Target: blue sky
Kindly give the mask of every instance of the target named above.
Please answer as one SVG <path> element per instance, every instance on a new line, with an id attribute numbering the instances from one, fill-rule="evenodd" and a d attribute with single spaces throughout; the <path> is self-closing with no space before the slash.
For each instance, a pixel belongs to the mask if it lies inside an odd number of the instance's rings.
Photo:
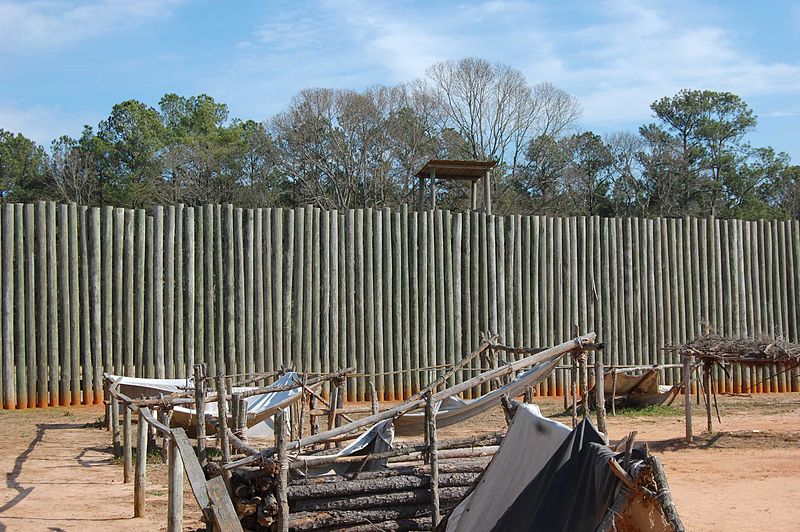
<path id="1" fill-rule="evenodd" d="M 166 91 L 186 95 L 206 93 L 229 105 L 232 116 L 262 120 L 281 110 L 300 89 L 313 86 L 360 89 L 371 85 L 404 82 L 423 75 L 426 68 L 437 60 L 476 56 L 518 67 L 532 83 L 548 81 L 578 97 L 584 108 L 580 127 L 603 133 L 625 129 L 632 130 L 651 119 L 650 102 L 686 87 L 732 91 L 744 97 L 759 116 L 758 131 L 748 138 L 755 145 L 770 145 L 800 160 L 800 2 L 601 1 L 561 2 L 486 1 L 482 2 L 324 1 L 319 2 L 146 0 L 0 1 L 0 128 L 22 132 L 45 144 L 60 134 L 78 135 L 83 124 L 97 125 L 117 102 L 135 98 L 154 106 Z"/>

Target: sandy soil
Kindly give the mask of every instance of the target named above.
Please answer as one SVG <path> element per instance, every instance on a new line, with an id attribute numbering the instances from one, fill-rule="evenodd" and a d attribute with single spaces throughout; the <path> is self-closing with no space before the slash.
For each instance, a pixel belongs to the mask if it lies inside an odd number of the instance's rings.
<path id="1" fill-rule="evenodd" d="M 622 439 L 632 430 L 638 430 L 637 441 L 645 441 L 664 463 L 676 506 L 688 530 L 796 530 L 800 519 L 800 405 L 800 393 L 746 397 L 720 397 L 721 422 L 713 435 L 699 435 L 691 446 L 683 442 L 684 424 L 678 410 L 657 416 L 622 416 L 608 419 L 611 440 Z M 133 485 L 122 483 L 121 463 L 111 459 L 110 436 L 105 430 L 87 426 L 103 415 L 99 407 L 81 407 L 0 412 L 0 467 L 6 474 L 6 484 L 0 488 L 0 530 L 163 530 L 166 524 L 166 467 L 156 463 L 148 466 L 147 517 L 133 519 Z M 497 408 L 464 425 L 440 431 L 442 438 L 494 431 L 504 427 L 503 413 Z M 199 526 L 199 512 L 187 486 L 185 511 L 187 530 Z M 560 401 L 545 399 L 538 401 L 545 414 L 557 416 L 562 407 Z M 705 420 L 696 418 L 696 435 Z M 569 417 L 556 417 L 569 425 Z"/>

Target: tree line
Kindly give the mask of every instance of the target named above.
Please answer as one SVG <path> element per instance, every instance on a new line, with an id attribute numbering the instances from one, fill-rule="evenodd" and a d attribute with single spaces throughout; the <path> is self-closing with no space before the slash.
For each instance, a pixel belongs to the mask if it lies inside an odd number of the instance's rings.
<path id="1" fill-rule="evenodd" d="M 432 64 L 423 78 L 395 86 L 375 86 L 362 91 L 317 88 L 301 90 L 283 111 L 262 122 L 229 117 L 228 106 L 205 94 L 187 97 L 166 93 L 155 108 L 131 99 L 120 103 L 95 127 L 85 126 L 80 138 L 59 137 L 47 149 L 21 134 L 0 129 L 0 200 L 22 202 L 48 198 L 94 205 L 145 207 L 155 204 L 229 202 L 244 206 L 293 206 L 311 203 L 329 209 L 395 206 L 414 200 L 418 184 L 413 174 L 430 158 L 497 160 L 498 166 L 491 176 L 497 214 L 676 216 L 690 215 L 747 218 L 800 218 L 800 166 L 793 165 L 788 155 L 768 147 L 752 147 L 744 138 L 757 127 L 757 118 L 744 99 L 732 93 L 687 89 L 652 102 L 653 121 L 636 130 L 602 135 L 578 129 L 582 106 L 575 97 L 548 83 L 531 84 L 518 69 L 474 57 Z M 438 205 L 453 209 L 467 209 L 470 190 L 459 182 L 440 183 Z"/>

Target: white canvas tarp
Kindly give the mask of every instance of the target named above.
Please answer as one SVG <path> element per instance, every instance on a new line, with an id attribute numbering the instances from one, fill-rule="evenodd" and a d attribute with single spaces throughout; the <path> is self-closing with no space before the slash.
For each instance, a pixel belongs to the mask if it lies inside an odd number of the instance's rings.
<path id="1" fill-rule="evenodd" d="M 472 400 L 464 400 L 454 397 L 441 404 L 437 417 L 437 427 L 443 428 L 461 422 L 490 409 L 499 403 L 503 395 L 513 398 L 523 394 L 527 386 L 534 386 L 547 377 L 558 363 L 561 354 L 552 359 L 539 362 L 517 376 L 514 381 L 476 399 Z M 396 434 L 405 436 L 421 434 L 424 430 L 424 412 L 417 411 L 405 414 L 395 421 Z"/>
<path id="2" fill-rule="evenodd" d="M 572 431 L 569 427 L 542 416 L 537 405 L 520 404 L 517 408 L 511 425 L 502 443 L 475 489 L 452 511 L 447 523 L 446 531 L 487 531 L 492 529 L 494 525 L 530 482 L 537 475 Z"/>
<path id="3" fill-rule="evenodd" d="M 245 398 L 247 411 L 247 437 L 268 437 L 272 435 L 272 417 L 278 409 L 285 408 L 302 397 L 301 387 L 285 391 L 260 394 Z M 108 375 L 112 382 L 120 378 L 119 387 L 120 392 L 132 398 L 153 397 L 162 394 L 168 394 L 195 388 L 192 379 L 149 379 Z M 171 425 L 184 427 L 191 432 L 196 425 L 194 405 L 176 405 L 173 409 Z M 300 376 L 295 372 L 287 372 L 271 385 L 278 387 L 300 382 Z M 216 416 L 218 411 L 217 402 L 206 403 L 205 414 Z M 253 387 L 235 387 L 233 393 L 253 390 Z M 214 430 L 208 426 L 209 434 Z"/>

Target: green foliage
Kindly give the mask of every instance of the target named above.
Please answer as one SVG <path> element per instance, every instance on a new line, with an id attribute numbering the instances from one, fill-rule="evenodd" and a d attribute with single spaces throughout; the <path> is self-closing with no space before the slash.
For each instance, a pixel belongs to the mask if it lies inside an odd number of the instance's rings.
<path id="1" fill-rule="evenodd" d="M 464 158 L 476 153 L 476 142 L 484 143 L 483 152 L 505 154 L 494 173 L 493 186 L 497 212 L 593 216 L 718 216 L 750 219 L 800 217 L 800 167 L 770 147 L 752 147 L 743 140 L 756 126 L 757 118 L 744 100 L 733 93 L 686 89 L 652 103 L 655 121 L 634 132 L 620 132 L 603 138 L 591 131 L 579 132 L 569 129 L 580 110 L 572 97 L 547 84 L 531 87 L 512 70 L 477 60 L 450 64 L 462 70 L 434 70 L 442 84 L 429 90 L 422 86 L 373 87 L 362 92 L 327 89 L 302 90 L 285 110 L 266 122 L 230 119 L 228 107 L 205 94 L 188 97 L 170 93 L 163 96 L 155 108 L 133 99 L 117 103 L 96 129 L 86 126 L 79 138 L 59 137 L 46 150 L 21 134 L 0 130 L 0 201 L 67 200 L 83 204 L 140 207 L 166 203 L 232 202 L 245 207 L 314 205 L 341 210 L 360 206 L 389 207 L 416 202 L 417 181 L 413 174 L 430 158 Z M 503 130 L 504 121 L 481 123 L 481 109 L 459 107 L 442 100 L 445 90 L 477 83 L 460 67 L 491 71 L 493 76 L 507 76 L 514 89 L 514 123 L 525 127 L 514 132 Z M 444 208 L 465 209 L 469 207 L 469 188 L 457 181 L 440 181 L 437 203 Z M 474 86 L 477 91 L 499 91 L 505 84 Z M 537 108 L 536 98 L 550 100 L 551 108 Z M 484 128 L 491 138 L 483 138 L 472 127 Z M 470 112 L 459 119 L 456 111 Z M 570 110 L 559 117 L 558 109 Z"/>
<path id="2" fill-rule="evenodd" d="M 680 408 L 672 405 L 652 405 L 640 408 L 625 408 L 617 409 L 615 413 L 619 416 L 630 417 L 663 417 L 682 416 L 684 411 Z"/>

